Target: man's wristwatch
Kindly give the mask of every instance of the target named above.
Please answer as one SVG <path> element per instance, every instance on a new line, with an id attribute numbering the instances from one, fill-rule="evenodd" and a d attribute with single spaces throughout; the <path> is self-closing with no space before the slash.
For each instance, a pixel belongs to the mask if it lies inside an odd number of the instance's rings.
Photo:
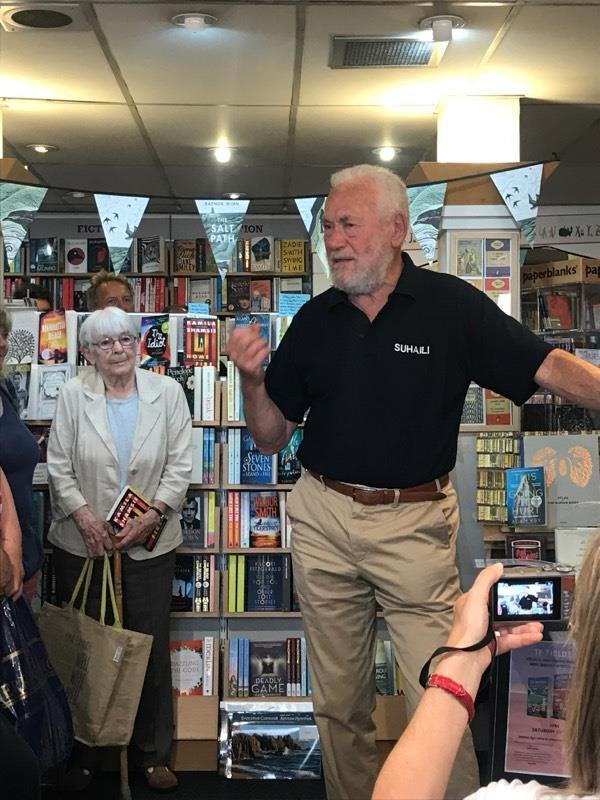
<path id="1" fill-rule="evenodd" d="M 161 526 L 165 524 L 167 520 L 167 518 L 166 514 L 157 507 L 153 505 L 151 506 L 150 506 L 148 510 L 152 510 L 156 512 L 159 516 L 159 522 Z"/>

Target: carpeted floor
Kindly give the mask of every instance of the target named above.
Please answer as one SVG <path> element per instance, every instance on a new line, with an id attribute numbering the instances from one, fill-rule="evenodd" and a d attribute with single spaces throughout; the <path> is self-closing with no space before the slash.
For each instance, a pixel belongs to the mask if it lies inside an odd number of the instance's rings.
<path id="1" fill-rule="evenodd" d="M 325 790 L 322 782 L 314 780 L 283 781 L 259 780 L 228 780 L 214 773 L 200 772 L 182 772 L 178 774 L 179 788 L 170 795 L 175 800 L 325 800 Z M 74 800 L 79 797 L 83 800 L 122 800 L 117 773 L 103 773 L 96 776 L 90 788 L 79 794 L 66 794 L 50 787 L 43 788 L 42 800 Z M 132 800 L 155 800 L 162 795 L 148 790 L 142 776 L 132 774 L 130 786 Z"/>

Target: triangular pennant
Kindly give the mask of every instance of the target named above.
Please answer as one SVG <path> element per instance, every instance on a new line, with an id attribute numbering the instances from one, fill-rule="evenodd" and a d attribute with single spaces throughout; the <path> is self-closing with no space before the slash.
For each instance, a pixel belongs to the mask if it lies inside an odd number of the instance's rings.
<path id="1" fill-rule="evenodd" d="M 445 198 L 447 183 L 443 182 L 421 186 L 411 187 L 407 189 L 408 196 L 410 221 L 414 235 L 429 263 L 433 263 L 436 259 L 435 255 Z"/>
<path id="2" fill-rule="evenodd" d="M 0 227 L 4 243 L 5 250 L 8 263 L 12 266 L 33 219 L 39 208 L 47 192 L 47 188 L 33 185 L 24 185 L 2 182 L 0 186 Z"/>
<path id="3" fill-rule="evenodd" d="M 108 247 L 113 268 L 116 274 L 120 272 L 127 259 L 140 222 L 149 201 L 147 197 L 95 194 L 94 196 Z"/>
<path id="4" fill-rule="evenodd" d="M 537 216 L 543 168 L 543 164 L 534 164 L 525 167 L 489 174 L 510 213 L 529 243 L 532 248 L 535 240 L 535 220 Z"/>
<path id="5" fill-rule="evenodd" d="M 236 247 L 239 234 L 250 200 L 195 200 L 196 207 L 201 218 L 211 250 L 221 278 L 224 279 L 230 265 L 232 255 Z"/>
<path id="6" fill-rule="evenodd" d="M 528 252 L 528 248 L 524 247 L 520 247 L 519 254 L 519 261 L 520 267 L 523 267 L 525 262 L 526 257 Z"/>
<path id="7" fill-rule="evenodd" d="M 322 219 L 326 197 L 324 196 L 318 196 L 307 198 L 296 198 L 295 202 L 308 234 L 311 242 L 311 251 L 319 257 L 328 275 L 328 264 L 323 232 Z"/>

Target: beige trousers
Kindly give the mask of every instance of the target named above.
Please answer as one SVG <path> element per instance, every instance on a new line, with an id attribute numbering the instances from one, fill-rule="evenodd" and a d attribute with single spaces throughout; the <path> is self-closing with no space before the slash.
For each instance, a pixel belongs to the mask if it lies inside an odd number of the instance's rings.
<path id="1" fill-rule="evenodd" d="M 312 680 L 315 715 L 319 730 L 328 800 L 369 800 L 378 770 L 373 715 L 376 700 L 375 687 L 376 600 L 381 606 L 404 680 L 408 716 L 412 715 L 423 691 L 418 682 L 419 671 L 435 649 L 445 643 L 451 625 L 453 604 L 460 593 L 455 558 L 455 540 L 460 522 L 456 492 L 450 483 L 445 489 L 446 500 L 371 506 L 363 505 L 324 486 L 305 472 L 289 496 L 287 509 L 293 524 L 292 555 L 295 582 L 302 610 Z M 479 787 L 479 772 L 468 728 L 450 780 L 447 798 L 462 798 Z M 431 756 L 435 756 L 435 743 L 431 744 Z"/>

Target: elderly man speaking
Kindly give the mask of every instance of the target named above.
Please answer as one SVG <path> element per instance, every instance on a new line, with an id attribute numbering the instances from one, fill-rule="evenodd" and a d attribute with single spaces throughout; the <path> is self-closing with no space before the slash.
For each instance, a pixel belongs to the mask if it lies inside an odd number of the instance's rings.
<path id="1" fill-rule="evenodd" d="M 309 411 L 299 457 L 306 470 L 289 497 L 294 575 L 302 609 L 313 684 L 313 701 L 320 734 L 329 800 L 368 800 L 377 772 L 374 722 L 375 692 L 374 673 L 377 601 L 381 606 L 405 682 L 408 711 L 412 714 L 422 693 L 418 681 L 419 670 L 434 650 L 448 639 L 454 603 L 460 595 L 455 556 L 459 517 L 457 496 L 447 475 L 454 466 L 462 407 L 471 380 L 522 405 L 540 385 L 579 404 L 600 408 L 600 369 L 545 344 L 503 312 L 486 295 L 456 277 L 416 268 L 402 248 L 408 229 L 407 196 L 403 182 L 390 170 L 363 164 L 334 174 L 323 217 L 324 235 L 333 286 L 300 309 L 265 373 L 262 365 L 269 351 L 256 326 L 234 331 L 229 341 L 229 354 L 241 373 L 246 421 L 260 449 L 267 454 L 279 451 Z M 448 796 L 461 798 L 475 789 L 479 779 L 468 730 L 449 783 Z"/>

